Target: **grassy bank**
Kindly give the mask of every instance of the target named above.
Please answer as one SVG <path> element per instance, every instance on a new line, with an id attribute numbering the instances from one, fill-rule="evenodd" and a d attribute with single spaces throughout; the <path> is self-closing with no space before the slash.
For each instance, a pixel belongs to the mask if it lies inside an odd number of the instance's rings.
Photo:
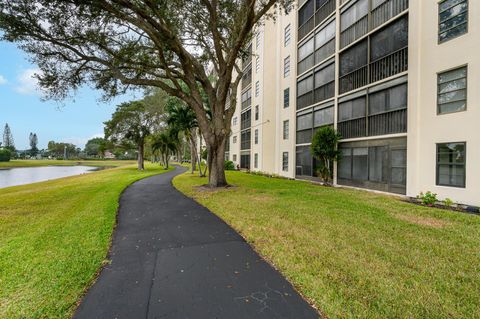
<path id="1" fill-rule="evenodd" d="M 157 165 L 147 164 L 145 171 L 139 173 L 133 165 L 106 170 L 78 176 L 29 185 L 0 189 L 0 318 L 69 318 L 85 288 L 92 282 L 107 253 L 115 220 L 119 195 L 132 182 L 145 177 L 166 172 Z M 109 160 L 105 166 L 111 166 Z"/>
<path id="2" fill-rule="evenodd" d="M 186 174 L 176 177 L 173 184 L 180 190 L 212 210 L 241 233 L 264 257 L 275 265 L 297 288 L 309 300 L 329 318 L 480 318 L 480 312 L 480 217 L 418 206 L 402 202 L 397 198 L 360 191 L 322 187 L 304 182 L 273 179 L 236 172 L 228 172 L 228 181 L 238 187 L 212 192 L 193 187 L 206 183 L 206 179 Z"/>
<path id="3" fill-rule="evenodd" d="M 106 166 L 111 167 L 115 167 L 129 165 L 136 163 L 133 161 L 107 160 L 106 161 L 98 160 L 12 160 L 8 162 L 0 162 L 0 169 L 6 168 L 27 167 L 53 166 L 73 166 L 78 165 L 91 166 L 104 167 Z"/>

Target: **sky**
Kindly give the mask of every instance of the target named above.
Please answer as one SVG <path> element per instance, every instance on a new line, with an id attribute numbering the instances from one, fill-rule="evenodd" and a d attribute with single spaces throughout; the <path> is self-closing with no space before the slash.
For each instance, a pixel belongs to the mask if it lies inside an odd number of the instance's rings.
<path id="1" fill-rule="evenodd" d="M 38 88 L 36 82 L 32 77 L 38 70 L 37 66 L 30 63 L 27 55 L 13 44 L 0 41 L 0 142 L 3 136 L 3 130 L 6 123 L 10 126 L 14 139 L 15 145 L 18 150 L 29 149 L 29 136 L 30 132 L 36 133 L 39 141 L 38 149 L 46 148 L 49 141 L 64 142 L 72 143 L 82 148 L 88 139 L 103 135 L 103 122 L 108 120 L 118 104 L 138 97 L 139 93 L 124 95 L 106 103 L 100 101 L 102 93 L 87 87 L 83 88 L 76 93 L 73 99 L 66 100 L 61 103 L 54 101 L 42 101 L 41 92 Z"/>

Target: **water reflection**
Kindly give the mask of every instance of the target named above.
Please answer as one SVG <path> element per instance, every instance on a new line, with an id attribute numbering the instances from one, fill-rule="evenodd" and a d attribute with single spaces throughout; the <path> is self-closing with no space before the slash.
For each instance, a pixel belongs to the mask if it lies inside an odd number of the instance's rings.
<path id="1" fill-rule="evenodd" d="M 98 167 L 78 166 L 47 166 L 45 167 L 13 168 L 9 169 L 0 169 L 0 188 L 27 184 L 71 176 L 78 175 L 98 170 Z"/>

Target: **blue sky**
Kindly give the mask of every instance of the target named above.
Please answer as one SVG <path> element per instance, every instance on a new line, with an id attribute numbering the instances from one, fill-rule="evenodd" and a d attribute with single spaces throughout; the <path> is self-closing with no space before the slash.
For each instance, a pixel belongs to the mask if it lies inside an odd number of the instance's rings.
<path id="1" fill-rule="evenodd" d="M 85 87 L 77 93 L 73 100 L 67 100 L 60 104 L 54 101 L 41 101 L 41 93 L 36 87 L 36 82 L 31 76 L 37 71 L 37 67 L 29 63 L 27 55 L 12 44 L 0 41 L 0 135 L 3 135 L 3 128 L 7 122 L 12 130 L 16 148 L 21 150 L 29 148 L 28 139 L 30 132 L 37 133 L 39 140 L 39 149 L 46 148 L 48 141 L 53 140 L 57 142 L 69 142 L 83 148 L 84 144 L 88 139 L 103 134 L 103 122 L 109 119 L 117 104 L 134 98 L 133 94 L 119 97 L 108 103 L 99 102 L 100 92 Z"/>

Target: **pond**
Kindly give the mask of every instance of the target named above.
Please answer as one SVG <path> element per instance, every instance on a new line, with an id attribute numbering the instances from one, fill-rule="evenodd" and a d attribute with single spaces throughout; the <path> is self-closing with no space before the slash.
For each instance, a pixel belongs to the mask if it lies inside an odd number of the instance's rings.
<path id="1" fill-rule="evenodd" d="M 98 170 L 98 167 L 80 166 L 46 166 L 44 167 L 12 168 L 10 169 L 0 169 L 0 188 L 27 184 L 50 180 L 92 172 Z"/>

